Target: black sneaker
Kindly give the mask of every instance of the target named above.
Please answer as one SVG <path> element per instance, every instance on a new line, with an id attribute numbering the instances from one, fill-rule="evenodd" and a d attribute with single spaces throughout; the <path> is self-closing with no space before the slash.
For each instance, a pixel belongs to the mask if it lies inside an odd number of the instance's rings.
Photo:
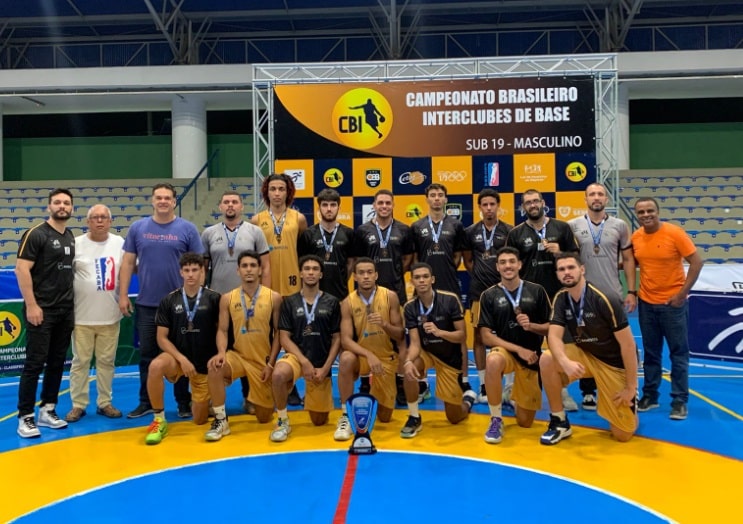
<path id="1" fill-rule="evenodd" d="M 300 396 L 295 385 L 289 395 L 287 400 L 287 404 L 291 406 L 303 406 L 303 400 Z"/>
<path id="2" fill-rule="evenodd" d="M 140 403 L 136 408 L 127 414 L 127 418 L 133 419 L 134 418 L 138 418 L 150 414 L 154 413 L 153 408 L 148 404 L 144 403 Z"/>
<path id="3" fill-rule="evenodd" d="M 597 407 L 597 401 L 595 395 L 592 394 L 588 394 L 583 396 L 582 404 L 582 408 L 585 410 L 596 411 Z"/>
<path id="4" fill-rule="evenodd" d="M 688 413 L 687 405 L 682 402 L 673 402 L 671 408 L 670 419 L 675 420 L 686 420 Z"/>
<path id="5" fill-rule="evenodd" d="M 177 416 L 180 418 L 192 418 L 191 402 L 183 403 L 178 403 L 177 410 Z"/>
<path id="6" fill-rule="evenodd" d="M 550 415 L 550 422 L 547 431 L 540 437 L 540 443 L 544 445 L 554 445 L 572 435 L 572 430 L 569 422 L 566 416 L 564 421 L 553 415 Z"/>
<path id="7" fill-rule="evenodd" d="M 659 404 L 657 400 L 651 400 L 651 398 L 646 395 L 639 400 L 637 407 L 638 412 L 645 412 L 651 409 L 658 408 Z"/>
<path id="8" fill-rule="evenodd" d="M 400 435 L 403 438 L 413 438 L 421 431 L 422 427 L 422 417 L 417 417 L 409 416 L 406 423 L 402 429 Z"/>

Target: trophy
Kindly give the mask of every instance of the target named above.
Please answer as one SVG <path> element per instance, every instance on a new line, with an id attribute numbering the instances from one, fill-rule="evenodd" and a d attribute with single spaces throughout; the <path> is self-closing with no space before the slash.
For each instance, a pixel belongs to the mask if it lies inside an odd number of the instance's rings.
<path id="1" fill-rule="evenodd" d="M 373 396 L 363 393 L 359 393 L 351 396 L 347 401 L 347 410 L 352 429 L 355 435 L 353 442 L 349 449 L 349 454 L 356 455 L 375 454 L 377 451 L 373 444 L 370 435 L 376 419 L 377 407 L 377 401 Z"/>

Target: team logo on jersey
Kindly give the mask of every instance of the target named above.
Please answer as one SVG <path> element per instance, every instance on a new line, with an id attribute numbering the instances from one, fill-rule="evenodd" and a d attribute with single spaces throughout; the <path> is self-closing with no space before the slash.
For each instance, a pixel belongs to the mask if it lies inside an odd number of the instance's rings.
<path id="1" fill-rule="evenodd" d="M 336 136 L 341 143 L 351 148 L 363 150 L 372 148 L 383 142 L 391 131 L 394 119 L 392 109 L 386 98 L 378 92 L 369 88 L 356 88 L 348 91 L 339 98 L 332 111 L 332 126 Z"/>
<path id="2" fill-rule="evenodd" d="M 367 186 L 371 188 L 375 188 L 379 186 L 381 182 L 381 169 L 367 169 L 365 173 L 365 181 Z"/>
<path id="3" fill-rule="evenodd" d="M 342 171 L 336 168 L 329 168 L 323 175 L 323 181 L 328 187 L 335 188 L 339 187 L 343 183 L 344 177 Z"/>
<path id="4" fill-rule="evenodd" d="M 97 260 L 95 269 L 96 273 L 96 289 L 99 291 L 112 291 L 115 289 L 116 275 L 115 261 L 113 257 L 102 257 Z"/>
<path id="5" fill-rule="evenodd" d="M 565 168 L 565 174 L 568 179 L 572 182 L 579 182 L 584 180 L 587 175 L 587 171 L 586 167 L 583 163 L 579 162 L 572 162 Z"/>
<path id="6" fill-rule="evenodd" d="M 14 342 L 20 334 L 22 330 L 22 324 L 18 317 L 9 311 L 4 311 L 1 316 L 0 323 L 0 346 L 5 346 Z"/>

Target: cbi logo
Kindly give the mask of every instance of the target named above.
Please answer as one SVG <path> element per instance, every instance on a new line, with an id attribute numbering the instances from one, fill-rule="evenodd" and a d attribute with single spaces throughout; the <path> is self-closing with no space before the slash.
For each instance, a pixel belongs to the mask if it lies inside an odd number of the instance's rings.
<path id="1" fill-rule="evenodd" d="M 411 204 L 406 207 L 405 216 L 410 219 L 417 220 L 423 216 L 423 212 L 421 208 L 418 204 Z"/>
<path id="2" fill-rule="evenodd" d="M 583 163 L 579 162 L 572 162 L 565 168 L 565 174 L 568 179 L 572 182 L 579 182 L 584 180 L 587 175 L 587 171 L 586 167 Z"/>
<path id="3" fill-rule="evenodd" d="M 323 180 L 326 186 L 333 188 L 337 188 L 342 185 L 344 178 L 343 173 L 339 169 L 335 168 L 330 168 L 324 172 L 323 176 Z"/>
<path id="4" fill-rule="evenodd" d="M 356 88 L 346 92 L 337 100 L 332 113 L 332 126 L 336 136 L 341 143 L 351 148 L 363 150 L 372 148 L 383 142 L 389 134 L 393 124 L 393 115 L 391 106 L 384 96 L 372 89 L 366 88 Z"/>
<path id="5" fill-rule="evenodd" d="M 422 172 L 418 171 L 413 171 L 411 172 L 405 172 L 401 174 L 398 178 L 398 182 L 402 185 L 412 185 L 417 186 L 421 185 L 425 182 L 427 177 Z"/>
<path id="6" fill-rule="evenodd" d="M 365 173 L 365 181 L 367 186 L 371 188 L 375 188 L 380 185 L 381 181 L 382 174 L 380 169 L 367 169 Z"/>

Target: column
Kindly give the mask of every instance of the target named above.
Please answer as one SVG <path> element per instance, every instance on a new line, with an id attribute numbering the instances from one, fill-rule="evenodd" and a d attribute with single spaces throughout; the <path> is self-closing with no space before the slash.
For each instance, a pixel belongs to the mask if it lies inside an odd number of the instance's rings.
<path id="1" fill-rule="evenodd" d="M 618 87 L 617 110 L 617 121 L 619 128 L 617 159 L 618 168 L 620 171 L 630 169 L 630 126 L 629 99 L 628 90 L 626 86 L 620 83 Z"/>
<path id="2" fill-rule="evenodd" d="M 194 96 L 186 96 L 176 95 L 172 103 L 172 160 L 173 178 L 190 179 L 195 176 L 207 161 L 207 143 L 206 108 L 204 100 Z"/>

